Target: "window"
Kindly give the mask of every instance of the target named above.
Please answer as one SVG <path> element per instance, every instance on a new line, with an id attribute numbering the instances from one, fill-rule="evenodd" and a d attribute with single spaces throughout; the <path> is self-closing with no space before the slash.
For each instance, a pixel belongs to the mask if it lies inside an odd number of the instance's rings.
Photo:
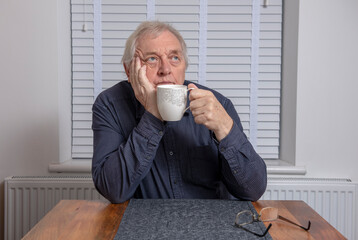
<path id="1" fill-rule="evenodd" d="M 91 108 L 94 100 L 99 92 L 114 85 L 119 81 L 126 80 L 124 70 L 120 62 L 126 39 L 141 22 L 151 18 L 169 22 L 180 31 L 187 43 L 189 58 L 189 66 L 186 73 L 186 79 L 213 88 L 232 100 L 240 117 L 246 134 L 260 155 L 265 159 L 279 159 L 281 79 L 282 0 L 271 0 L 266 7 L 263 0 L 244 0 L 240 1 L 218 0 L 184 0 L 180 1 L 150 0 L 71 0 L 72 37 L 72 158 L 92 158 Z"/>

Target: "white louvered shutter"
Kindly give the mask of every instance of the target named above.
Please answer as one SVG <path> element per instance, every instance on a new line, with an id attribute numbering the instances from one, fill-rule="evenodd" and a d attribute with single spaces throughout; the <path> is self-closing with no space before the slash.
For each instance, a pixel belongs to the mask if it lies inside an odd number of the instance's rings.
<path id="1" fill-rule="evenodd" d="M 186 79 L 195 82 L 203 84 L 218 91 L 232 100 L 241 119 L 246 135 L 250 138 L 250 126 L 255 126 L 255 148 L 264 159 L 279 159 L 281 64 L 282 8 L 282 0 L 270 0 L 267 7 L 263 7 L 263 0 L 260 0 L 259 38 L 257 76 L 257 89 L 253 92 L 252 85 L 252 52 L 253 1 L 249 0 L 186 0 L 178 1 L 158 0 L 154 1 L 144 0 L 71 0 L 72 29 L 72 54 L 73 58 L 72 123 L 72 158 L 91 158 L 93 137 L 91 127 L 91 108 L 97 93 L 114 85 L 119 81 L 126 80 L 124 70 L 120 62 L 124 49 L 125 41 L 138 25 L 148 17 L 168 22 L 180 31 L 187 43 L 189 59 L 189 66 L 186 72 Z M 255 107 L 250 105 L 254 93 L 257 100 Z M 81 31 L 85 22 L 87 31 Z M 253 124 L 253 107 L 256 113 Z M 94 48 L 100 44 L 100 48 Z"/>

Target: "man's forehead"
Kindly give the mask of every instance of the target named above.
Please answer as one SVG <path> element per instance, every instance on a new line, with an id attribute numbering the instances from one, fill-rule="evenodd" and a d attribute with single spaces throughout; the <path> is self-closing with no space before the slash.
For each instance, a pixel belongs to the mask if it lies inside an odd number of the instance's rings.
<path id="1" fill-rule="evenodd" d="M 168 48 L 154 49 L 148 50 L 146 51 L 139 48 L 138 47 L 138 50 L 143 56 L 152 55 L 164 54 L 168 55 L 173 54 L 182 54 L 182 51 L 179 49 L 166 49 Z"/>
<path id="2" fill-rule="evenodd" d="M 166 50 L 164 51 L 169 52 L 175 52 L 179 53 L 182 52 L 182 47 L 179 40 L 178 39 L 174 34 L 169 31 L 165 31 L 159 34 L 146 34 L 141 37 L 138 39 L 138 43 L 136 48 L 139 50 L 139 49 L 143 52 L 154 52 Z"/>

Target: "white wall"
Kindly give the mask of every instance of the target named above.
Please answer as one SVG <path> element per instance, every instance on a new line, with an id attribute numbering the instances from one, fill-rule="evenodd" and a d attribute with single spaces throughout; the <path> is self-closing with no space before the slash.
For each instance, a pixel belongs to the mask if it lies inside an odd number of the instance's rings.
<path id="1" fill-rule="evenodd" d="M 330 177 L 349 178 L 358 182 L 358 67 L 358 1 L 354 0 L 339 1 L 335 0 L 301 0 L 299 12 L 298 69 L 297 85 L 296 154 L 296 165 L 306 165 L 307 177 Z"/>
<path id="2" fill-rule="evenodd" d="M 357 182 L 358 156 L 358 132 L 358 70 L 358 32 L 357 28 L 358 18 L 358 1 L 354 0 L 339 1 L 335 0 L 300 0 L 299 20 L 298 65 L 296 135 L 296 165 L 306 166 L 308 177 L 331 177 L 350 178 Z M 58 50 L 60 46 L 57 40 L 57 1 L 39 0 L 20 1 L 16 0 L 0 1 L 0 163 L 0 240 L 3 236 L 4 178 L 11 175 L 48 175 L 48 164 L 59 160 L 59 132 L 58 121 L 59 117 L 58 84 Z"/>
<path id="3" fill-rule="evenodd" d="M 57 55 L 57 16 L 56 1 L 43 0 L 21 1 L 17 0 L 5 1 L 0 0 L 0 7 L 0 140 L 0 240 L 4 237 L 4 178 L 11 175 L 48 175 L 48 164 L 51 159 L 57 159 L 59 154 L 58 147 L 58 106 Z"/>

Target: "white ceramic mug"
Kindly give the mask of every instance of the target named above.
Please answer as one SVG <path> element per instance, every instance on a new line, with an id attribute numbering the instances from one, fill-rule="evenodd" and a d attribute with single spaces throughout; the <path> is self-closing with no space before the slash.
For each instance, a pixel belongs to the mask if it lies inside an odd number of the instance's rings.
<path id="1" fill-rule="evenodd" d="M 193 88 L 188 89 L 186 85 L 158 85 L 157 88 L 157 104 L 159 112 L 163 120 L 168 121 L 180 121 L 184 113 L 188 109 L 186 108 L 187 102 L 187 92 Z"/>

